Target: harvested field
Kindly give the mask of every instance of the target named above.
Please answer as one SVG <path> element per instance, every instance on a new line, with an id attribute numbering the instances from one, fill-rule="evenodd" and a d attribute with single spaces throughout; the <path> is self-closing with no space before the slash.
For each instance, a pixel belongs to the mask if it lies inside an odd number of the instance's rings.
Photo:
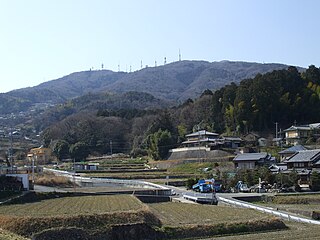
<path id="1" fill-rule="evenodd" d="M 228 234 L 236 234 L 250 232 L 273 231 L 287 228 L 283 222 L 276 218 L 271 218 L 261 213 L 252 210 L 208 205 L 202 205 L 179 203 L 157 203 L 155 204 L 148 204 L 151 210 L 161 221 L 164 226 L 163 228 L 168 239 L 185 238 L 192 239 L 201 237 Z"/>
<path id="2" fill-rule="evenodd" d="M 89 177 L 109 178 L 122 179 L 165 179 L 169 174 L 170 178 L 182 178 L 186 179 L 186 178 L 199 176 L 199 174 L 183 174 L 173 175 L 162 172 L 147 172 L 149 171 L 141 172 L 127 172 L 123 171 L 125 172 L 111 173 L 83 173 L 82 176 Z"/>
<path id="3" fill-rule="evenodd" d="M 6 231 L 2 229 L 0 229 L 0 240 L 26 240 L 28 239 L 21 236 L 19 236 L 13 233 Z"/>
<path id="4" fill-rule="evenodd" d="M 13 204 L 0 206 L 0 226 L 4 229 L 26 237 L 51 229 L 66 228 L 77 228 L 81 229 L 88 234 L 92 232 L 102 232 L 111 226 L 126 224 L 135 224 L 140 223 L 152 226 L 161 226 L 160 222 L 149 210 L 147 206 L 131 195 L 116 195 L 112 196 L 83 196 L 65 197 L 43 200 L 35 202 L 20 204 Z"/>
<path id="5" fill-rule="evenodd" d="M 320 194 L 296 194 L 294 195 L 279 195 L 275 196 L 272 200 L 273 203 L 278 204 L 305 204 L 320 203 Z"/>
<path id="6" fill-rule="evenodd" d="M 151 211 L 161 220 L 164 225 L 169 226 L 179 226 L 189 224 L 216 224 L 228 222 L 236 222 L 252 220 L 256 220 L 266 218 L 266 215 L 262 213 L 253 210 L 236 208 L 220 206 L 206 205 L 201 205 L 181 203 L 168 202 L 166 203 L 161 203 L 149 204 Z"/>
<path id="7" fill-rule="evenodd" d="M 109 196 L 103 195 L 105 196 L 92 196 L 66 197 L 44 200 L 36 202 L 20 204 L 6 205 L 0 205 L 0 214 L 3 215 L 39 217 L 55 216 L 62 215 L 69 215 L 98 214 L 112 212 L 127 211 L 134 210 L 138 210 L 142 208 L 143 204 L 138 200 L 134 197 L 129 195 L 115 195 Z"/>
<path id="8" fill-rule="evenodd" d="M 276 209 L 283 211 L 289 212 L 293 214 L 302 215 L 310 219 L 313 211 L 319 212 L 320 210 L 320 194 L 296 194 L 294 195 L 275 195 L 277 196 L 267 198 L 267 202 L 258 202 L 258 204 Z"/>
<path id="9" fill-rule="evenodd" d="M 267 231 L 285 229 L 286 227 L 284 223 L 278 219 L 272 218 L 267 218 L 264 214 L 250 210 L 228 207 L 175 203 L 143 204 L 131 195 L 118 195 L 114 196 L 86 196 L 62 197 L 54 199 L 44 199 L 40 201 L 29 203 L 0 206 L 0 224 L 2 228 L 15 233 L 26 237 L 37 236 L 37 239 L 57 239 L 56 237 L 65 234 L 73 235 L 77 233 L 81 239 L 96 239 L 94 236 L 102 236 L 98 239 L 107 239 L 114 234 L 118 236 L 125 234 L 126 238 L 120 239 L 130 239 L 131 234 L 139 232 L 140 236 L 149 236 L 153 234 L 159 239 L 172 239 L 180 238 L 212 236 L 224 234 L 237 234 L 247 232 Z M 85 236 L 89 238 L 81 238 Z"/>
<path id="10" fill-rule="evenodd" d="M 310 240 L 315 239 L 313 240 L 319 239 L 320 233 L 320 229 L 318 225 L 302 224 L 300 223 L 286 222 L 286 224 L 289 228 L 286 230 L 269 232 L 259 233 L 246 234 L 242 235 L 227 236 L 211 238 L 207 238 L 204 240 L 211 240 L 215 239 L 220 240 L 235 240 L 239 239 L 244 240 L 257 240 L 255 239 L 264 240 L 275 240 L 282 239 L 293 240 L 291 239 L 298 240 Z"/>

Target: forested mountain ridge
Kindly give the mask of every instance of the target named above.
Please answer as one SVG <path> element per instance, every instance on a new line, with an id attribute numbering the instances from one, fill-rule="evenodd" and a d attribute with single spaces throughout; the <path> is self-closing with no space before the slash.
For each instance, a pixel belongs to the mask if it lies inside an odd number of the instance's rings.
<path id="1" fill-rule="evenodd" d="M 147 154 L 156 159 L 163 158 L 168 149 L 176 146 L 184 140 L 185 135 L 198 128 L 204 129 L 227 135 L 240 136 L 252 131 L 274 133 L 274 123 L 278 123 L 279 128 L 285 129 L 295 122 L 299 124 L 320 122 L 320 69 L 312 65 L 304 72 L 300 72 L 294 66 L 284 70 L 277 70 L 264 74 L 259 74 L 252 78 L 246 79 L 237 84 L 231 83 L 215 91 L 205 90 L 199 98 L 193 100 L 189 99 L 181 105 L 157 111 L 134 115 L 128 118 L 121 115 L 107 114 L 87 114 L 83 112 L 71 115 L 61 121 L 57 122 L 45 130 L 43 136 L 46 144 L 64 141 L 64 145 L 68 146 L 81 145 L 101 154 L 109 151 L 109 140 L 114 141 L 114 152 L 130 152 L 136 154 Z M 107 110 L 102 108 L 100 112 Z M 309 139 L 314 142 L 317 139 Z"/>
<path id="2" fill-rule="evenodd" d="M 160 99 L 156 98 L 150 94 L 141 92 L 128 92 L 120 94 L 116 94 L 107 92 L 100 92 L 98 93 L 89 93 L 79 97 L 69 100 L 63 104 L 60 104 L 49 109 L 41 114 L 33 120 L 36 129 L 44 129 L 50 125 L 60 121 L 69 116 L 83 112 L 90 115 L 122 117 L 123 118 L 131 119 L 149 113 L 155 112 L 159 109 L 163 109 L 173 104 L 173 103 Z"/>
<path id="3" fill-rule="evenodd" d="M 107 70 L 84 71 L 71 74 L 58 79 L 46 82 L 34 87 L 20 89 L 0 94 L 1 105 L 0 106 L 0 114 L 5 114 L 13 112 L 27 111 L 30 107 L 36 103 L 48 103 L 53 104 L 62 103 L 69 99 L 81 96 L 89 93 L 106 92 L 122 93 L 131 91 L 144 92 L 151 94 L 157 98 L 166 99 L 181 102 L 189 98 L 197 98 L 206 89 L 216 90 L 232 82 L 239 83 L 242 79 L 254 77 L 256 74 L 269 72 L 274 70 L 287 68 L 287 66 L 282 64 L 266 64 L 242 62 L 223 61 L 219 62 L 191 61 L 180 61 L 156 67 L 148 67 L 131 73 L 121 72 L 114 72 Z"/>

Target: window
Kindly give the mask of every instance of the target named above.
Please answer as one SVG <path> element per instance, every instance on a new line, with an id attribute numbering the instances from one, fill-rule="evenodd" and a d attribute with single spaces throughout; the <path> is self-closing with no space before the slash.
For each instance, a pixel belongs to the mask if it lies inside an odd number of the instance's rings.
<path id="1" fill-rule="evenodd" d="M 302 162 L 298 162 L 293 164 L 294 168 L 300 168 L 305 166 L 306 165 Z"/>

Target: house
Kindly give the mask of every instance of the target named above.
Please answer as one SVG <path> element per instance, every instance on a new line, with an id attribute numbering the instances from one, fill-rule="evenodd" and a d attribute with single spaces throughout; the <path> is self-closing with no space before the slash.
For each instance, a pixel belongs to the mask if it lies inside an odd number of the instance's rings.
<path id="1" fill-rule="evenodd" d="M 219 136 L 219 134 L 210 132 L 205 130 L 202 130 L 189 134 L 186 135 L 187 140 L 181 143 L 185 147 L 197 147 L 202 146 L 207 148 L 211 148 L 213 146 L 217 145 L 217 140 Z"/>
<path id="2" fill-rule="evenodd" d="M 298 126 L 294 125 L 289 128 L 284 130 L 283 132 L 285 133 L 285 138 L 286 144 L 290 145 L 291 144 L 293 145 L 300 144 L 306 141 L 308 138 L 313 137 L 319 137 L 320 135 L 320 123 L 315 123 L 311 124 L 301 125 Z"/>
<path id="3" fill-rule="evenodd" d="M 294 146 L 293 146 L 289 148 L 283 150 L 278 153 L 280 156 L 281 161 L 282 161 L 286 160 L 297 152 L 299 151 L 306 150 L 307 150 L 304 146 L 300 145 L 296 145 Z"/>
<path id="4" fill-rule="evenodd" d="M 307 169 L 311 170 L 314 168 L 318 168 L 320 165 L 320 149 L 316 149 L 314 150 L 304 150 L 296 152 L 295 154 L 288 158 L 285 162 L 287 164 L 288 170 L 298 170 Z"/>
<path id="5" fill-rule="evenodd" d="M 254 133 L 249 133 L 245 135 L 243 139 L 244 139 L 245 143 L 245 145 L 249 145 L 256 146 L 258 144 L 258 140 L 260 137 L 260 136 Z"/>
<path id="6" fill-rule="evenodd" d="M 220 141 L 223 146 L 223 147 L 235 149 L 240 147 L 242 144 L 243 140 L 241 138 L 237 137 L 221 137 L 223 138 L 219 138 L 219 143 Z"/>
<path id="7" fill-rule="evenodd" d="M 287 165 L 288 170 L 295 171 L 296 171 L 299 176 L 300 176 L 299 183 L 300 184 L 308 184 L 310 181 L 310 176 L 313 171 L 319 171 L 320 169 L 320 149 L 316 149 L 314 150 L 304 150 L 296 152 L 293 156 L 289 157 L 285 162 Z"/>
<path id="8" fill-rule="evenodd" d="M 242 153 L 237 155 L 233 160 L 234 163 L 236 168 L 241 169 L 253 169 L 259 166 L 263 166 L 266 165 L 268 166 L 275 162 L 275 158 L 273 157 L 269 154 L 265 152 L 261 152 L 263 153 Z"/>
<path id="9" fill-rule="evenodd" d="M 51 158 L 52 152 L 50 148 L 46 148 L 41 146 L 42 147 L 36 148 L 31 149 L 27 156 L 31 162 L 32 160 L 37 162 L 35 163 L 37 164 L 41 163 L 43 164 L 49 162 L 50 158 Z"/>

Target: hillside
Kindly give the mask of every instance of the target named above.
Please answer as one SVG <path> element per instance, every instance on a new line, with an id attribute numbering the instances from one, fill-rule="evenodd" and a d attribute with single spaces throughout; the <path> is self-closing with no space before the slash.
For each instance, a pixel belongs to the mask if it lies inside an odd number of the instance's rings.
<path id="1" fill-rule="evenodd" d="M 88 71 L 73 73 L 58 79 L 46 82 L 34 87 L 20 89 L 1 94 L 0 95 L 1 104 L 0 109 L 0 114 L 23 111 L 27 110 L 36 103 L 48 103 L 52 104 L 61 103 L 65 101 L 85 94 L 106 91 L 118 93 L 122 93 L 130 91 L 145 92 L 159 98 L 176 101 L 183 101 L 189 98 L 196 98 L 206 89 L 216 90 L 232 82 L 238 83 L 244 79 L 253 77 L 258 73 L 265 73 L 273 70 L 287 68 L 288 66 L 281 64 L 267 64 L 240 62 L 223 61 L 219 62 L 191 61 L 180 61 L 156 67 L 151 67 L 130 73 L 120 72 L 113 72 L 108 70 Z"/>

